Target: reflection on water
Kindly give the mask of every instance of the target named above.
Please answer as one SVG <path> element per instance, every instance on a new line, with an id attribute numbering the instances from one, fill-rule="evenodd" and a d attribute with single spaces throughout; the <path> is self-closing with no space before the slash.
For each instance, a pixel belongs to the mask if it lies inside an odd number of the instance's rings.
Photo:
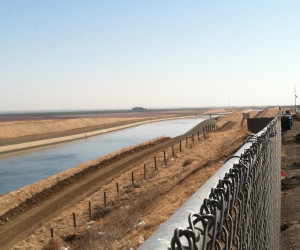
<path id="1" fill-rule="evenodd" d="M 8 192 L 43 179 L 84 162 L 116 151 L 129 146 L 162 136 L 174 137 L 184 133 L 200 122 L 204 120 L 204 118 L 196 119 L 185 119 L 165 121 L 146 124 L 109 133 L 95 136 L 84 139 L 36 148 L 37 149 L 26 150 L 19 152 L 0 155 L 0 194 Z"/>

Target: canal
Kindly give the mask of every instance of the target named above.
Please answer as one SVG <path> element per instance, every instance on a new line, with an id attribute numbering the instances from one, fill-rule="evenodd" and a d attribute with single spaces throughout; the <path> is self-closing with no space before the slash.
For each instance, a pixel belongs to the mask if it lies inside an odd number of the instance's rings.
<path id="1" fill-rule="evenodd" d="M 181 119 L 163 121 L 150 123 L 108 133 L 68 142 L 45 146 L 33 149 L 24 150 L 17 152 L 0 155 L 0 195 L 41 180 L 89 160 L 94 159 L 132 145 L 162 136 L 175 137 L 186 132 L 207 118 L 185 118 Z"/>

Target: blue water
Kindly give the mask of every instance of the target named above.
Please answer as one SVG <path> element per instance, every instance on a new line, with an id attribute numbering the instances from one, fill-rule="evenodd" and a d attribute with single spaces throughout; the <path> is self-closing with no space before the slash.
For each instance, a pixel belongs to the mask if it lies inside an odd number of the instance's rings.
<path id="1" fill-rule="evenodd" d="M 205 119 L 206 118 L 195 118 L 193 119 L 182 119 L 157 122 L 142 125 L 91 137 L 84 139 L 79 139 L 74 141 L 56 144 L 18 152 L 0 155 L 0 194 L 6 193 L 43 179 L 84 162 L 114 152 L 123 148 L 129 146 L 162 136 L 175 137 L 184 133 Z"/>

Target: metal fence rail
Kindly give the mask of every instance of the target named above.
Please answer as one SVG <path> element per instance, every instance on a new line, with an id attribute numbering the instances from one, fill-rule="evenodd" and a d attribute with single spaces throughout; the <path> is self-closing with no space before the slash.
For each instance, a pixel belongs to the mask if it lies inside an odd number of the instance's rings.
<path id="1" fill-rule="evenodd" d="M 192 198 L 185 204 L 152 236 L 139 248 L 141 249 L 176 249 L 191 249 L 195 250 L 218 249 L 279 249 L 280 211 L 280 167 L 281 135 L 280 120 L 277 116 L 268 126 L 257 134 L 249 138 L 238 152 L 227 161 L 224 165 Z"/>

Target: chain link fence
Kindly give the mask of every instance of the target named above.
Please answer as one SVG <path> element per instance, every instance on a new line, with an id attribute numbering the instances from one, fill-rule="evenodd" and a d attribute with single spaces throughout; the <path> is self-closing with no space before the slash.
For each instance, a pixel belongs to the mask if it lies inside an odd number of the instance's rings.
<path id="1" fill-rule="evenodd" d="M 269 123 L 267 127 L 257 134 L 247 138 L 243 146 L 236 154 L 229 158 L 222 168 L 184 205 L 151 237 L 139 248 L 141 249 L 188 249 L 197 250 L 220 249 L 268 249 L 273 250 L 279 248 L 280 213 L 280 193 L 281 135 L 280 118 L 276 117 Z"/>

